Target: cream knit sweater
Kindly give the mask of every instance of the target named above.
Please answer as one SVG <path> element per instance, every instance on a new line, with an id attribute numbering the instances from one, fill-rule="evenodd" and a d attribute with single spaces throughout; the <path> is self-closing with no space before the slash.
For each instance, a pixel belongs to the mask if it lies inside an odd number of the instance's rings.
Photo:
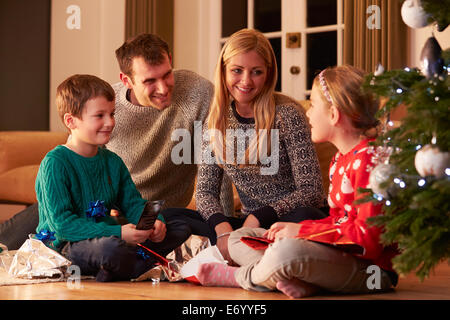
<path id="1" fill-rule="evenodd" d="M 144 107 L 132 104 L 127 99 L 127 89 L 121 82 L 113 85 L 116 95 L 116 125 L 110 140 L 106 147 L 120 156 L 128 168 L 134 182 L 144 198 L 150 200 L 164 199 L 165 203 L 164 207 L 186 207 L 192 199 L 195 185 L 194 181 L 197 171 L 197 165 L 193 162 L 194 152 L 194 121 L 204 121 L 208 111 L 213 93 L 213 86 L 209 81 L 190 71 L 184 70 L 174 70 L 175 85 L 172 97 L 172 104 L 168 107 L 161 111 L 151 107 Z M 191 159 L 190 163 L 175 164 L 172 160 L 171 156 L 173 148 L 180 143 L 180 140 L 172 141 L 172 133 L 177 129 L 186 129 L 190 133 L 191 151 Z M 231 214 L 233 204 L 231 184 L 223 185 L 223 203 L 227 208 L 227 214 Z"/>

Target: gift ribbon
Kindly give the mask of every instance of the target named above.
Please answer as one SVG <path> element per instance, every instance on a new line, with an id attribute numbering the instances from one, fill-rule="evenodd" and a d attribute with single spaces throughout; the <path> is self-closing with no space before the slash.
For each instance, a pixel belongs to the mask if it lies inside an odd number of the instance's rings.
<path id="1" fill-rule="evenodd" d="M 98 218 L 105 217 L 106 215 L 106 208 L 104 204 L 104 201 L 100 200 L 96 200 L 98 201 L 90 201 L 89 203 L 89 207 L 86 211 L 86 214 L 88 218 Z"/>
<path id="2" fill-rule="evenodd" d="M 45 242 L 50 241 L 56 240 L 55 235 L 54 237 L 55 232 L 52 232 L 46 229 L 45 229 L 43 230 L 42 230 L 38 233 L 35 236 L 36 239 L 41 241 L 45 243 Z"/>
<path id="3" fill-rule="evenodd" d="M 149 259 L 151 256 L 145 252 L 142 248 L 138 248 L 137 253 L 137 254 L 145 260 Z"/>

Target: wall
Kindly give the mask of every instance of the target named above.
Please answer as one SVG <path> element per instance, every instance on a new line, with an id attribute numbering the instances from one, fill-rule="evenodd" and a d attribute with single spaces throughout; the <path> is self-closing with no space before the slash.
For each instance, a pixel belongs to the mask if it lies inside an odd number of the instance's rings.
<path id="1" fill-rule="evenodd" d="M 64 131 L 65 129 L 60 120 L 54 103 L 57 85 L 69 76 L 78 73 L 93 74 L 111 83 L 119 81 L 119 69 L 116 62 L 114 52 L 124 41 L 125 15 L 125 0 L 58 0 L 52 2 L 51 28 L 50 71 L 50 131 Z M 77 5 L 80 9 L 80 28 L 70 29 L 66 26 L 66 21 L 72 22 L 73 12 L 65 12 L 70 5 Z"/>
<path id="2" fill-rule="evenodd" d="M 199 39 L 198 34 L 198 29 L 199 27 L 198 22 L 199 0 L 192 0 L 188 1 L 182 0 L 174 0 L 174 45 L 172 49 L 173 54 L 174 68 L 180 69 L 181 68 L 195 71 L 199 70 L 200 66 L 197 59 L 199 53 L 198 46 Z"/>
<path id="3" fill-rule="evenodd" d="M 186 69 L 194 71 L 206 78 L 212 81 L 214 76 L 214 71 L 221 48 L 220 44 L 215 41 L 220 35 L 221 20 L 216 18 L 220 15 L 221 0 L 174 0 L 174 46 L 173 51 L 174 63 L 174 67 L 178 69 Z"/>

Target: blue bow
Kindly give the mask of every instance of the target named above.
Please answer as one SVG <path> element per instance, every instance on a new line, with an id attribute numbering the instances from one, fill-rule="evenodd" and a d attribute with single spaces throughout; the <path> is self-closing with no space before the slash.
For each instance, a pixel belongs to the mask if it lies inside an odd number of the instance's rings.
<path id="1" fill-rule="evenodd" d="M 104 201 L 100 200 L 96 200 L 98 201 L 90 201 L 89 204 L 89 209 L 86 210 L 86 214 L 88 218 L 98 218 L 105 217 L 106 215 L 106 208 L 104 204 Z"/>
<path id="2" fill-rule="evenodd" d="M 138 256 L 139 256 L 145 260 L 149 259 L 151 256 L 145 252 L 142 248 L 138 248 L 137 252 Z"/>
<path id="3" fill-rule="evenodd" d="M 35 236 L 36 239 L 41 241 L 45 243 L 45 242 L 50 241 L 56 240 L 55 235 L 54 237 L 55 232 L 52 232 L 46 229 L 45 229 L 43 230 L 42 230 L 37 234 Z"/>

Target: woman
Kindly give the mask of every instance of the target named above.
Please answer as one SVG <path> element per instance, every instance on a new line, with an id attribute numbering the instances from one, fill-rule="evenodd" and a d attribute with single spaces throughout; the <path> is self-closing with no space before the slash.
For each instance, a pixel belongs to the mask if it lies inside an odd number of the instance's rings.
<path id="1" fill-rule="evenodd" d="M 205 124 L 202 145 L 202 159 L 197 178 L 196 202 L 199 213 L 203 219 L 216 234 L 218 247 L 225 259 L 231 262 L 228 252 L 227 243 L 230 232 L 242 226 L 268 228 L 277 221 L 298 222 L 307 219 L 321 219 L 326 215 L 318 209 L 326 206 L 319 164 L 311 138 L 308 123 L 299 105 L 292 99 L 275 92 L 277 76 L 277 68 L 275 56 L 269 41 L 257 30 L 243 29 L 232 35 L 227 41 L 222 49 L 216 69 L 214 98 Z M 219 197 L 221 179 L 227 175 L 235 185 L 241 200 L 244 218 L 235 219 L 224 216 Z"/>

